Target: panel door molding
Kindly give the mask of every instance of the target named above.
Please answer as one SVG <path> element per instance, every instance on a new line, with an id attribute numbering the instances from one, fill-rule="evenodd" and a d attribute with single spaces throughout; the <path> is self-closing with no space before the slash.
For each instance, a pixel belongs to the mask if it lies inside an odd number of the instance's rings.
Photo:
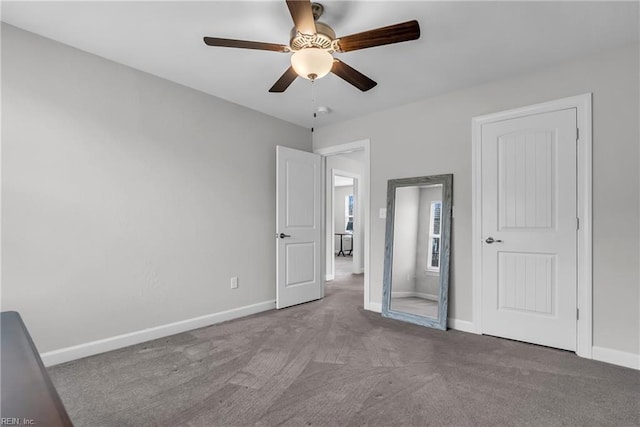
<path id="1" fill-rule="evenodd" d="M 276 305 L 278 309 L 322 298 L 321 257 L 321 160 L 319 155 L 277 145 L 276 150 L 276 281 Z"/>
<path id="2" fill-rule="evenodd" d="M 473 118 L 473 164 L 472 211 L 473 227 L 473 320 L 475 332 L 489 334 L 572 350 L 581 356 L 591 358 L 592 345 L 591 210 L 591 95 L 588 94 Z"/>

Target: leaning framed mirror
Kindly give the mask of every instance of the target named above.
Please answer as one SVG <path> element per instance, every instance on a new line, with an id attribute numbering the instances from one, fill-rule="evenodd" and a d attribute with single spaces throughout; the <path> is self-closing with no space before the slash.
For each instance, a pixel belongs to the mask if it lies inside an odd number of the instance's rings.
<path id="1" fill-rule="evenodd" d="M 382 314 L 386 317 L 444 330 L 447 326 L 452 201 L 453 191 L 453 174 L 438 175 L 388 180 L 387 193 L 387 210 L 384 265 Z"/>

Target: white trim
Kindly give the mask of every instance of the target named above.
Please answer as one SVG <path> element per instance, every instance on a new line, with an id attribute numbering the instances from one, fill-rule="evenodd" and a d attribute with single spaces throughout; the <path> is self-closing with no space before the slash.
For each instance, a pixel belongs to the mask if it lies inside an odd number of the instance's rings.
<path id="1" fill-rule="evenodd" d="M 325 281 L 330 281 L 334 280 L 335 276 L 332 274 L 328 274 L 328 272 L 325 276 Z"/>
<path id="2" fill-rule="evenodd" d="M 481 284 L 482 261 L 481 256 L 482 251 L 481 184 L 481 158 L 480 147 L 482 126 L 489 123 L 537 114 L 575 108 L 577 112 L 577 125 L 580 133 L 577 151 L 577 214 L 580 219 L 580 227 L 577 246 L 578 264 L 577 278 L 578 282 L 577 297 L 577 306 L 580 311 L 580 317 L 577 323 L 577 335 L 576 352 L 580 357 L 592 358 L 592 291 L 593 287 L 592 278 L 592 94 L 588 93 L 557 100 L 472 118 L 472 290 L 473 326 L 476 333 L 482 334 L 481 315 L 482 311 Z"/>
<path id="3" fill-rule="evenodd" d="M 395 291 L 391 293 L 392 298 L 400 298 L 415 297 L 428 300 L 434 301 L 438 301 L 438 295 L 436 295 L 425 293 L 413 291 Z"/>
<path id="4" fill-rule="evenodd" d="M 452 318 L 447 318 L 447 324 L 448 328 L 464 332 L 472 333 L 476 334 L 475 326 L 474 326 L 473 322 Z"/>
<path id="5" fill-rule="evenodd" d="M 378 303 L 370 302 L 369 303 L 365 305 L 364 309 L 378 313 L 382 313 L 382 303 Z"/>
<path id="6" fill-rule="evenodd" d="M 358 151 L 363 149 L 368 153 L 370 146 L 370 139 L 364 139 L 358 141 L 331 146 L 318 148 L 312 151 L 315 153 L 324 156 L 332 155 L 336 154 L 349 153 L 354 151 Z"/>
<path id="7" fill-rule="evenodd" d="M 370 144 L 370 139 L 363 140 L 322 148 L 315 149 L 314 152 L 324 157 L 335 154 L 346 153 L 359 150 L 364 150 L 364 182 L 362 196 L 366 201 L 366 205 L 361 206 L 364 219 L 364 309 L 381 313 L 381 303 L 370 303 L 370 244 L 371 240 L 370 225 L 371 201 Z M 326 209 L 324 203 L 325 196 L 323 198 L 322 208 L 323 214 L 323 228 L 327 220 L 324 217 Z M 322 251 L 323 255 L 323 269 L 326 265 L 326 251 L 323 247 Z M 322 168 L 326 171 L 326 163 L 323 158 Z M 323 189 L 323 195 L 327 191 Z M 323 179 L 323 186 L 325 181 Z"/>
<path id="8" fill-rule="evenodd" d="M 194 318 L 111 337 L 73 346 L 47 352 L 41 354 L 41 358 L 45 366 L 50 366 L 106 352 L 179 333 L 196 329 L 266 311 L 276 309 L 275 300 L 272 300 Z"/>
<path id="9" fill-rule="evenodd" d="M 577 195 L 577 213 L 580 220 L 580 229 L 578 233 L 578 276 L 578 286 L 577 305 L 580 312 L 580 318 L 577 324 L 577 343 L 576 354 L 582 357 L 592 358 L 593 340 L 593 303 L 592 299 L 593 289 L 592 264 L 592 120 L 592 95 L 589 93 L 576 98 L 575 102 L 577 109 L 577 125 L 580 132 L 577 151 L 578 186 Z"/>
<path id="10" fill-rule="evenodd" d="M 438 295 L 428 294 L 429 293 L 416 292 L 416 297 L 433 301 L 438 301 L 439 296 Z"/>
<path id="11" fill-rule="evenodd" d="M 629 353 L 602 347 L 594 346 L 592 349 L 592 359 L 621 366 L 637 370 L 640 370 L 640 354 Z"/>
<path id="12" fill-rule="evenodd" d="M 401 298 L 414 297 L 416 296 L 416 292 L 412 291 L 394 291 L 391 293 L 391 297 L 394 298 Z"/>

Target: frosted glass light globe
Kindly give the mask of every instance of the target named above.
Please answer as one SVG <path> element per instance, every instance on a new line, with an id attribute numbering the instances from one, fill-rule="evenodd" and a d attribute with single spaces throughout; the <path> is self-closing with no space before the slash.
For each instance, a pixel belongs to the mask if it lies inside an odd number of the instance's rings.
<path id="1" fill-rule="evenodd" d="M 333 56 L 328 52 L 322 49 L 311 47 L 296 51 L 291 57 L 291 64 L 296 73 L 302 77 L 311 80 L 322 78 L 330 72 L 333 65 Z"/>

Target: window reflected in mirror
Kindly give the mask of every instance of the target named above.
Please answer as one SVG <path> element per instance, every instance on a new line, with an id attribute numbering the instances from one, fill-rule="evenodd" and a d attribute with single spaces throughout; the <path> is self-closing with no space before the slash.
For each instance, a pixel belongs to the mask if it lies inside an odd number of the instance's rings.
<path id="1" fill-rule="evenodd" d="M 354 210 L 354 198 L 353 193 L 349 195 L 345 196 L 345 232 L 353 232 Z"/>
<path id="2" fill-rule="evenodd" d="M 427 267 L 427 271 L 439 272 L 440 260 L 441 221 L 441 208 L 442 202 L 439 200 L 431 202 L 431 206 L 429 222 L 429 254 L 427 258 L 428 262 Z"/>

